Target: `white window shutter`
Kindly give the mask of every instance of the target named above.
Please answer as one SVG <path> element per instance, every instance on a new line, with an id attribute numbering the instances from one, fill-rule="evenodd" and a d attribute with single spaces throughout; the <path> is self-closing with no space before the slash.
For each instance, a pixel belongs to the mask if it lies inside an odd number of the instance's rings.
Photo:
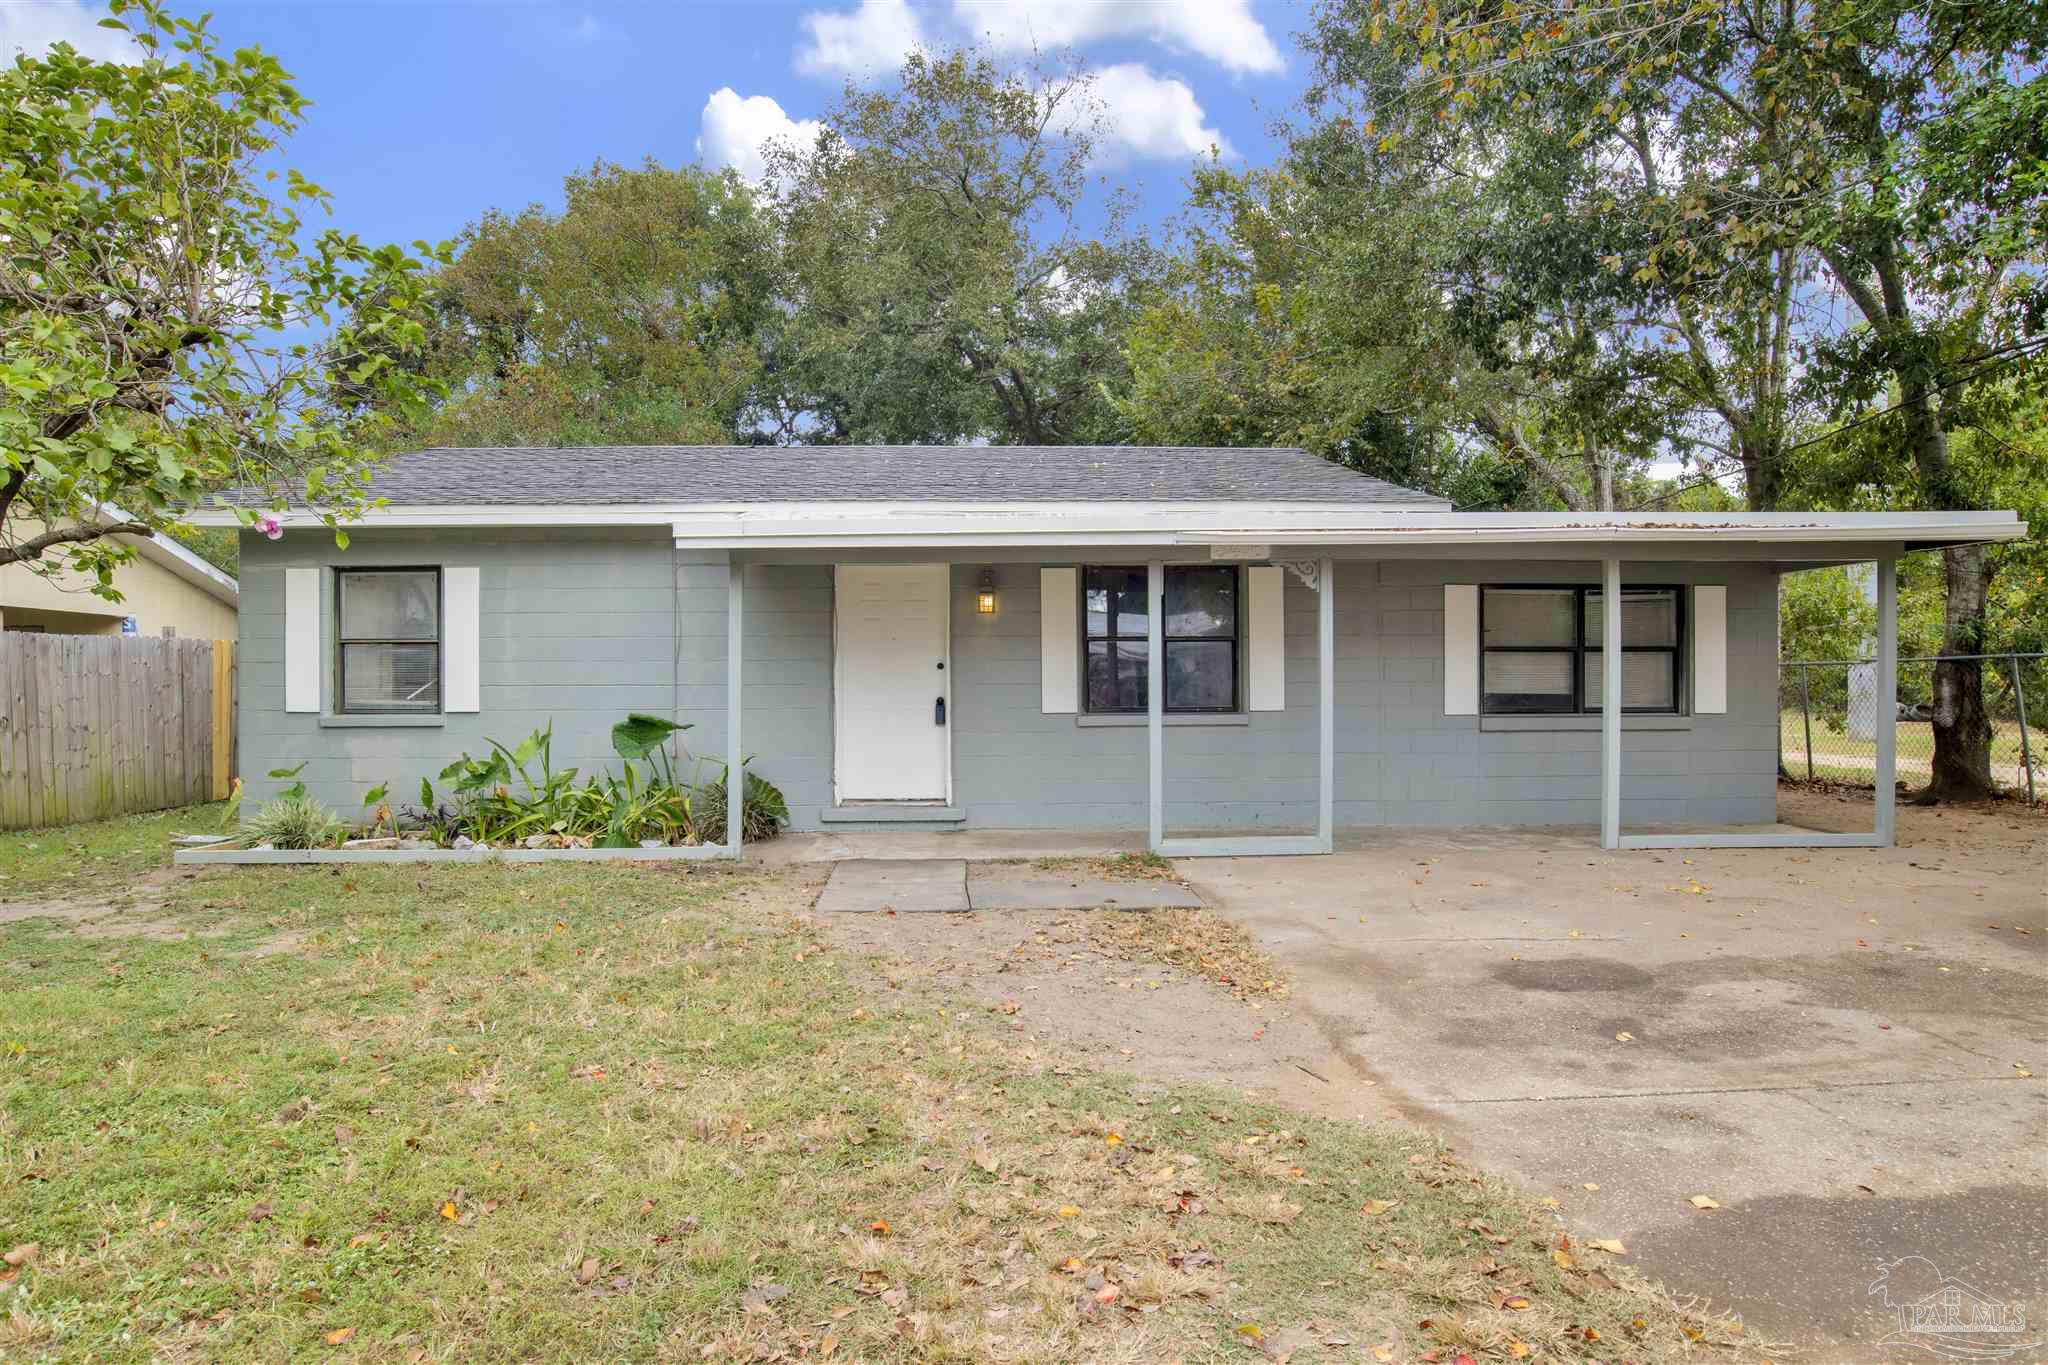
<path id="1" fill-rule="evenodd" d="M 1698 585 L 1693 589 L 1692 650 L 1693 662 L 1692 709 L 1695 714 L 1725 714 L 1727 710 L 1727 591 L 1726 585 Z"/>
<path id="2" fill-rule="evenodd" d="M 1040 570 L 1041 651 L 1042 672 L 1042 712 L 1046 714 L 1067 714 L 1079 711 L 1079 605 L 1078 570 L 1071 567 L 1045 567 Z"/>
<path id="3" fill-rule="evenodd" d="M 289 713 L 316 713 L 320 710 L 323 661 L 321 609 L 321 568 L 286 568 L 285 573 L 284 710 Z"/>
<path id="4" fill-rule="evenodd" d="M 1445 715 L 1476 715 L 1479 711 L 1480 632 L 1479 627 L 1479 588 L 1470 584 L 1447 584 L 1444 588 L 1443 657 L 1444 711 Z"/>
<path id="5" fill-rule="evenodd" d="M 1285 659 L 1284 570 L 1278 566 L 1259 565 L 1247 568 L 1247 596 L 1249 711 L 1280 711 L 1285 709 Z"/>
<path id="6" fill-rule="evenodd" d="M 451 713 L 480 712 L 480 570 L 476 567 L 445 567 L 443 571 L 443 710 Z"/>

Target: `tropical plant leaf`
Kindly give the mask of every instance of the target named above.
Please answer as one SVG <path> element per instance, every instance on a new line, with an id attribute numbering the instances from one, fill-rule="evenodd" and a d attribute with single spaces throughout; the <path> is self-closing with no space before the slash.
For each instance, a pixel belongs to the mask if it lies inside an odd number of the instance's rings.
<path id="1" fill-rule="evenodd" d="M 611 728 L 612 747 L 621 757 L 629 761 L 642 760 L 664 745 L 672 734 L 690 727 L 665 718 L 641 713 L 632 713 Z"/>

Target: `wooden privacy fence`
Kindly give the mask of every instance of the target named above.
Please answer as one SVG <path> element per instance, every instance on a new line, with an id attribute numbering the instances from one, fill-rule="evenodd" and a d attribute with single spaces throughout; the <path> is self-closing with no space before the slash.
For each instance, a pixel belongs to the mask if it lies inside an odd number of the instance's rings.
<path id="1" fill-rule="evenodd" d="M 191 639 L 48 635 L 0 632 L 0 828 L 38 827 L 223 799 L 228 793 L 235 757 L 235 663 L 233 642 Z"/>

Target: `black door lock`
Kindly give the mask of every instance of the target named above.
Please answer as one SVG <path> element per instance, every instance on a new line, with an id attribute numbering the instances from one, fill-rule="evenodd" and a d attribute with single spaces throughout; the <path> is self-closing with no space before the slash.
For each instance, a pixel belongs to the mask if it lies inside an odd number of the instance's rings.
<path id="1" fill-rule="evenodd" d="M 946 699 L 942 696 L 935 699 L 934 712 L 934 724 L 940 726 L 946 725 Z"/>

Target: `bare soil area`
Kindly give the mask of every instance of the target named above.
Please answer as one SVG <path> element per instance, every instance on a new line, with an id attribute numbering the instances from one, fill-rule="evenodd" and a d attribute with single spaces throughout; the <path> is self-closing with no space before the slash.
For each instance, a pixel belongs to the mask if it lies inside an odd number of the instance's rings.
<path id="1" fill-rule="evenodd" d="M 1309 1019 L 1291 1007 L 1288 975 L 1232 920 L 1212 910 L 997 912 L 937 915 L 820 916 L 819 933 L 830 941 L 875 963 L 874 986 L 886 994 L 906 992 L 931 1000 L 936 1009 L 965 996 L 986 1011 L 989 1025 L 1012 1036 L 1022 1061 L 1057 1074 L 1094 1068 L 1128 1072 L 1155 1086 L 1191 1082 L 1226 1085 L 1252 1099 L 1271 1100 L 1332 1118 L 1385 1117 L 1382 1113 L 1361 1114 L 1354 1086 L 1376 1082 L 1353 1074 L 1334 1084 L 1331 1048 Z M 1087 861 L 1087 874 L 1137 880 L 1174 876 L 1166 867 L 1116 859 Z M 1063 862 L 1029 864 L 1033 870 L 1063 867 Z"/>

